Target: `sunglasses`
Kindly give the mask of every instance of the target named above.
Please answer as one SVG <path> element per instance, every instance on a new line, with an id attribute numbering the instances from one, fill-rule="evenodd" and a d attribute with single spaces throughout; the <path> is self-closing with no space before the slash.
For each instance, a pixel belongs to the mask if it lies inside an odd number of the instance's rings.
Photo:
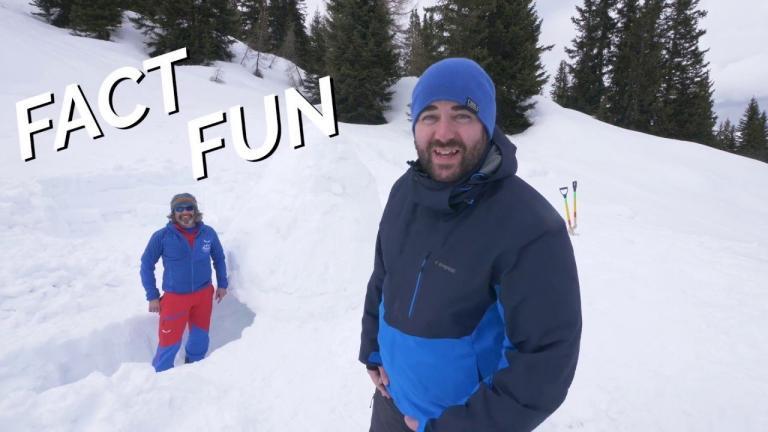
<path id="1" fill-rule="evenodd" d="M 174 208 L 174 210 L 176 213 L 180 213 L 184 211 L 195 211 L 196 207 L 193 205 L 179 205 Z"/>

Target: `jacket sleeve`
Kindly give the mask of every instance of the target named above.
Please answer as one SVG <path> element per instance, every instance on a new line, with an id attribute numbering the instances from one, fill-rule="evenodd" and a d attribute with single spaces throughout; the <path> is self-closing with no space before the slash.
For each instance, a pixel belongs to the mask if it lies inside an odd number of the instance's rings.
<path id="1" fill-rule="evenodd" d="M 222 288 L 226 289 L 228 286 L 228 280 L 225 256 L 222 245 L 216 232 L 214 230 L 213 235 L 213 241 L 211 249 L 211 256 L 212 258 L 217 280 L 217 288 Z"/>
<path id="2" fill-rule="evenodd" d="M 377 234 L 375 253 L 374 269 L 367 286 L 362 323 L 361 345 L 359 356 L 359 360 L 363 363 L 369 366 L 381 365 L 382 363 L 379 352 L 378 340 L 379 318 L 379 307 L 382 297 L 382 288 L 385 272 L 381 251 L 380 234 Z"/>
<path id="3" fill-rule="evenodd" d="M 147 302 L 160 298 L 160 293 L 156 285 L 155 270 L 155 266 L 157 262 L 162 254 L 162 231 L 158 231 L 152 235 L 142 255 L 141 260 L 140 275 L 142 284 L 145 290 Z"/>
<path id="4" fill-rule="evenodd" d="M 578 277 L 572 246 L 563 224 L 556 229 L 546 232 L 525 246 L 517 255 L 511 267 L 502 274 L 497 291 L 505 328 L 505 338 L 499 370 L 491 377 L 491 385 L 481 382 L 478 389 L 464 405 L 448 407 L 439 418 L 427 422 L 423 430 L 435 432 L 455 432 L 473 430 L 518 432 L 531 431 L 559 407 L 564 400 L 575 373 L 578 357 L 582 323 Z"/>

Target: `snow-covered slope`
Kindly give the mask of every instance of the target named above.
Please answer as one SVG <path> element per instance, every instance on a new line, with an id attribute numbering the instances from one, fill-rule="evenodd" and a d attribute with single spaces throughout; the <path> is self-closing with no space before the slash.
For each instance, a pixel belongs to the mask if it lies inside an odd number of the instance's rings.
<path id="1" fill-rule="evenodd" d="M 92 141 L 83 130 L 74 132 L 68 150 L 53 151 L 53 130 L 36 135 L 36 160 L 20 161 L 14 103 L 46 91 L 54 91 L 57 103 L 34 111 L 34 118 L 58 118 L 64 86 L 78 82 L 93 106 L 100 83 L 112 70 L 125 66 L 139 67 L 146 56 L 139 35 L 127 23 L 112 43 L 80 38 L 31 18 L 26 0 L 0 2 L 0 48 L 14 63 L 0 70 L 0 242 L 8 247 L 0 267 L 0 430 L 109 430 L 366 431 L 372 387 L 357 357 L 361 305 L 372 262 L 376 227 L 389 187 L 414 156 L 405 106 L 415 79 L 400 80 L 386 126 L 339 124 L 339 136 L 328 139 L 305 120 L 306 147 L 293 150 L 285 136 L 274 156 L 256 164 L 240 160 L 231 145 L 208 155 L 209 179 L 194 182 L 186 129 L 188 120 L 238 104 L 244 105 L 249 137 L 258 142 L 266 131 L 262 96 L 278 93 L 283 114 L 287 63 L 278 58 L 259 80 L 236 62 L 219 64 L 225 84 L 210 82 L 216 67 L 177 67 L 179 113 L 168 117 L 163 111 L 159 75 L 151 72 L 141 84 L 123 83 L 115 94 L 117 111 L 142 103 L 150 107 L 148 118 L 131 130 L 118 130 L 101 121 L 105 137 Z M 566 404 L 539 430 L 637 431 L 724 430 L 768 430 L 768 415 L 763 408 L 768 381 L 766 368 L 768 319 L 768 165 L 717 151 L 697 144 L 661 139 L 614 128 L 540 98 L 534 114 L 535 126 L 512 139 L 519 147 L 520 174 L 560 209 L 559 187 L 579 180 L 578 235 L 573 237 L 582 285 L 584 328 L 581 361 Z M 139 257 L 151 232 L 164 224 L 171 195 L 184 191 L 197 195 L 207 222 L 219 231 L 231 271 L 231 295 L 214 308 L 211 355 L 204 361 L 155 375 L 149 363 L 156 343 L 156 316 L 148 313 L 138 275 Z M 227 124 L 205 131 L 231 139 Z"/>

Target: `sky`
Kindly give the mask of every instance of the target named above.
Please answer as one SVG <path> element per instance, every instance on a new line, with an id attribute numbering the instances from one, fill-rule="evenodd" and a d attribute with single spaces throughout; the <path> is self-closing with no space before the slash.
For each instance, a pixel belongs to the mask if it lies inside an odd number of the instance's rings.
<path id="1" fill-rule="evenodd" d="M 706 57 L 711 66 L 711 77 L 714 82 L 715 111 L 722 120 L 727 117 L 738 122 L 752 96 L 758 97 L 761 108 L 768 109 L 768 50 L 766 46 L 768 39 L 768 0 L 701 0 L 700 8 L 709 11 L 701 26 L 708 31 L 701 41 L 702 48 L 710 50 Z M 582 4 L 583 0 L 542 0 L 535 4 L 543 22 L 541 41 L 543 45 L 555 45 L 551 51 L 544 54 L 542 60 L 549 75 L 554 76 L 559 62 L 566 58 L 564 47 L 569 45 L 576 32 L 570 20 L 575 13 L 575 6 Z M 307 12 L 310 17 L 324 4 L 325 0 L 306 0 Z M 410 3 L 417 8 L 436 4 L 436 0 L 417 0 Z"/>

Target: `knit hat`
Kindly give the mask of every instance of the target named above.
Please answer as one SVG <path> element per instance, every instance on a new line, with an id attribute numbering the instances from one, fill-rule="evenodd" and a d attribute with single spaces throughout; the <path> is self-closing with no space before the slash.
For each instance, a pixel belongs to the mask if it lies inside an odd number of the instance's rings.
<path id="1" fill-rule="evenodd" d="M 180 204 L 185 203 L 192 203 L 197 209 L 197 202 L 194 196 L 188 193 L 182 193 L 174 196 L 171 201 L 170 206 L 171 212 L 173 212 L 175 207 Z"/>
<path id="2" fill-rule="evenodd" d="M 415 130 L 416 123 L 422 111 L 431 104 L 441 100 L 452 101 L 467 107 L 476 114 L 484 126 L 488 137 L 492 136 L 495 128 L 496 108 L 495 86 L 491 78 L 481 66 L 472 60 L 465 58 L 448 58 L 435 63 L 425 70 L 413 90 L 411 103 L 412 123 L 412 131 Z"/>

